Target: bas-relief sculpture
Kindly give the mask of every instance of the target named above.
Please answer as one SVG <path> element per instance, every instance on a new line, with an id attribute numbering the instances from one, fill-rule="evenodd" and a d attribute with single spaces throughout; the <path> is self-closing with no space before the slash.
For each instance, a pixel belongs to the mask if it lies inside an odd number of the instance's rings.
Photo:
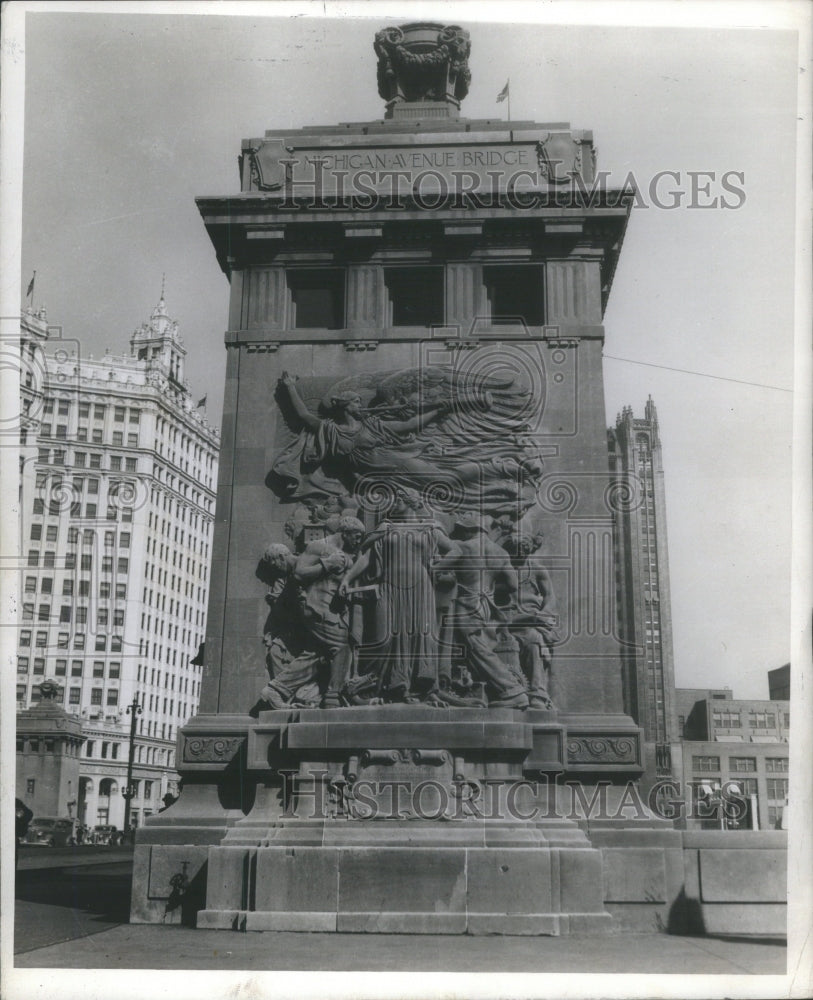
<path id="1" fill-rule="evenodd" d="M 264 638 L 269 679 L 257 708 L 308 707 L 420 702 L 427 705 L 554 708 L 548 691 L 555 645 L 560 637 L 555 594 L 541 555 L 541 535 L 531 530 L 543 464 L 530 430 L 531 392 L 513 376 L 466 375 L 446 366 L 347 377 L 333 384 L 314 402 L 319 386 L 283 372 L 275 397 L 288 434 L 267 479 L 282 503 L 294 507 L 285 527 L 289 541 L 269 544 L 256 573 L 266 585 L 269 611 Z"/>

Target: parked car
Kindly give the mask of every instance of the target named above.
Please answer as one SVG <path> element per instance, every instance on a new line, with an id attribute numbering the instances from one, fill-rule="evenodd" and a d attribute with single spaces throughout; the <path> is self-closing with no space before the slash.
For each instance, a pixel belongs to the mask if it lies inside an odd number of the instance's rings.
<path id="1" fill-rule="evenodd" d="M 104 824 L 94 826 L 91 835 L 91 842 L 96 845 L 108 845 L 116 843 L 117 835 L 117 829 L 114 825 Z"/>
<path id="2" fill-rule="evenodd" d="M 25 843 L 39 846 L 62 847 L 67 846 L 72 839 L 74 823 L 73 819 L 58 817 L 35 817 L 30 823 L 25 838 Z"/>

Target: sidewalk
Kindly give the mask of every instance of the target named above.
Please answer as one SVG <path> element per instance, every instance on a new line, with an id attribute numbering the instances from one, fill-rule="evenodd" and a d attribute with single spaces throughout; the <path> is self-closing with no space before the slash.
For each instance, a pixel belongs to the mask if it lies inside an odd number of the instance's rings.
<path id="1" fill-rule="evenodd" d="M 541 972 L 560 973 L 784 974 L 787 968 L 785 942 L 679 937 L 664 935 L 628 935 L 549 937 L 489 937 L 261 932 L 247 933 L 153 925 L 123 925 L 90 936 L 14 956 L 16 968 L 66 968 L 143 969 L 353 971 Z"/>
<path id="2" fill-rule="evenodd" d="M 787 946 L 779 939 L 685 937 L 652 934 L 545 937 L 460 936 L 254 932 L 194 929 L 177 925 L 132 925 L 128 924 L 132 851 L 125 849 L 36 851 L 19 858 L 15 908 L 15 967 L 22 968 L 170 969 L 274 971 L 495 972 L 758 974 L 785 974 Z"/>

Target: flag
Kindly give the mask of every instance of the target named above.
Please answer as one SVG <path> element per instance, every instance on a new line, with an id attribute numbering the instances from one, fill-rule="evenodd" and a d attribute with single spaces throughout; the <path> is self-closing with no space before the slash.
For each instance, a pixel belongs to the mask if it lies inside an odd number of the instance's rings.
<path id="1" fill-rule="evenodd" d="M 497 95 L 496 102 L 500 103 L 509 97 L 509 87 L 510 79 L 505 85 L 501 92 Z"/>
<path id="2" fill-rule="evenodd" d="M 27 290 L 26 294 L 26 298 L 31 297 L 33 293 L 34 289 L 35 281 L 36 271 L 35 271 L 29 284 Z"/>
<path id="3" fill-rule="evenodd" d="M 199 400 L 197 404 L 197 408 L 205 407 L 207 400 L 207 394 Z"/>

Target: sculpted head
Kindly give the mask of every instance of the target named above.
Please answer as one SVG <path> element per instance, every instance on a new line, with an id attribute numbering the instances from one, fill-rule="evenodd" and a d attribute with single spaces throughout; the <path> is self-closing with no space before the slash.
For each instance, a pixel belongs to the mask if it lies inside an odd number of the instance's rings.
<path id="1" fill-rule="evenodd" d="M 331 397 L 331 407 L 336 415 L 348 414 L 355 417 L 361 416 L 362 408 L 362 400 L 360 395 L 352 391 L 344 391 Z"/>
<path id="2" fill-rule="evenodd" d="M 518 554 L 522 556 L 528 556 L 537 551 L 541 546 L 544 537 L 542 532 L 537 532 L 532 535 L 527 533 L 519 536 L 517 540 L 516 547 Z"/>
<path id="3" fill-rule="evenodd" d="M 340 518 L 338 528 L 341 535 L 344 549 L 349 552 L 355 552 L 359 549 L 365 533 L 365 529 L 363 523 L 358 519 L 350 515 L 346 515 Z"/>
<path id="4" fill-rule="evenodd" d="M 263 555 L 263 561 L 267 568 L 274 570 L 281 573 L 286 571 L 294 562 L 294 555 L 284 543 L 271 543 L 266 549 Z"/>

